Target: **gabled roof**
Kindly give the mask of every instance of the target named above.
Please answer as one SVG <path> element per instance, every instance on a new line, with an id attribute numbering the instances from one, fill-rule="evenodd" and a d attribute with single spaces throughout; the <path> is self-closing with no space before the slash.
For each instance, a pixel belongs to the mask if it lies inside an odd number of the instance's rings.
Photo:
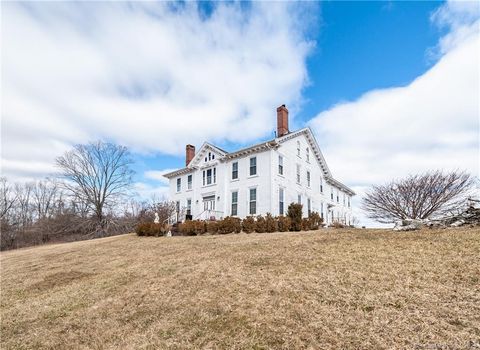
<path id="1" fill-rule="evenodd" d="M 232 159 L 246 155 L 280 147 L 282 143 L 304 134 L 324 174 L 326 182 L 343 190 L 350 195 L 355 195 L 355 192 L 345 185 L 334 179 L 330 171 L 314 135 L 312 130 L 308 127 L 289 133 L 285 135 L 244 148 L 234 152 L 228 152 L 207 142 L 204 143 L 194 157 L 187 167 L 162 175 L 168 178 L 170 178 L 188 173 L 198 168 L 198 163 L 203 159 L 204 155 L 209 149 L 220 155 L 219 161 L 223 161 Z"/>

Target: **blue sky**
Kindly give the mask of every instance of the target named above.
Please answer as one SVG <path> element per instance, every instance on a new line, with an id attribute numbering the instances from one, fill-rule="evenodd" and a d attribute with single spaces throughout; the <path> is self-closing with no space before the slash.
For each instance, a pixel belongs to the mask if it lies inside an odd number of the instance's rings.
<path id="1" fill-rule="evenodd" d="M 2 4 L 2 107 L 2 174 L 15 181 L 27 181 L 55 173 L 54 159 L 75 144 L 101 139 L 129 146 L 135 159 L 136 189 L 142 197 L 167 195 L 167 187 L 161 173 L 184 166 L 185 144 L 192 143 L 198 147 L 206 140 L 230 151 L 272 137 L 276 122 L 275 107 L 285 103 L 289 109 L 291 129 L 308 126 L 312 128 L 334 176 L 358 192 L 355 206 L 368 186 L 412 173 L 433 169 L 464 169 L 478 176 L 479 94 L 479 24 L 480 10 L 478 2 L 434 2 L 430 1 L 366 2 L 187 2 L 177 3 L 155 2 L 11 2 Z"/>

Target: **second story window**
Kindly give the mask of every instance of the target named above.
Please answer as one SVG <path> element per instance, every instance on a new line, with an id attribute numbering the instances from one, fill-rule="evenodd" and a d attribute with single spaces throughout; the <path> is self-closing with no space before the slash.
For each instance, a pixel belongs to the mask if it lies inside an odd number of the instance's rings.
<path id="1" fill-rule="evenodd" d="M 204 186 L 207 185 L 215 184 L 216 182 L 216 168 L 209 168 L 211 169 L 204 170 L 203 173 L 203 184 Z"/>
<path id="2" fill-rule="evenodd" d="M 257 173 L 257 159 L 256 157 L 252 157 L 251 159 L 250 157 L 250 176 L 256 175 Z"/>
<path id="3" fill-rule="evenodd" d="M 350 195 L 348 198 L 348 206 L 350 209 L 351 204 L 350 203 Z"/>
<path id="4" fill-rule="evenodd" d="M 336 192 L 336 198 L 338 204 L 339 202 L 339 193 L 338 188 Z"/>
<path id="5" fill-rule="evenodd" d="M 300 141 L 297 141 L 297 156 L 300 157 L 301 155 L 301 148 Z"/>
<path id="6" fill-rule="evenodd" d="M 311 178 L 310 171 L 307 171 L 307 186 L 310 187 L 311 183 Z"/>
<path id="7" fill-rule="evenodd" d="M 283 156 L 280 156 L 279 154 L 278 163 L 278 173 L 279 175 L 283 175 Z"/>
<path id="8" fill-rule="evenodd" d="M 188 190 L 192 189 L 192 181 L 193 177 L 192 175 L 188 175 L 187 180 L 187 189 L 190 189 Z"/>
<path id="9" fill-rule="evenodd" d="M 323 193 L 323 180 L 324 179 L 320 178 L 320 192 Z"/>
<path id="10" fill-rule="evenodd" d="M 181 178 L 177 178 L 176 186 L 177 188 L 177 192 L 180 192 L 181 190 Z"/>
<path id="11" fill-rule="evenodd" d="M 232 162 L 232 179 L 238 179 L 238 162 L 234 162 L 233 164 Z"/>
<path id="12" fill-rule="evenodd" d="M 300 166 L 298 163 L 296 166 L 296 181 L 299 185 L 301 181 L 300 172 Z"/>
<path id="13" fill-rule="evenodd" d="M 306 161 L 309 162 L 310 162 L 310 151 L 308 147 L 306 149 Z"/>
<path id="14" fill-rule="evenodd" d="M 302 202 L 302 198 L 301 194 L 298 194 L 297 200 L 298 204 L 301 204 Z"/>
<path id="15" fill-rule="evenodd" d="M 307 200 L 307 210 L 309 217 L 311 213 L 311 200 L 309 197 Z"/>
<path id="16" fill-rule="evenodd" d="M 331 189 L 331 200 L 333 201 L 334 200 L 333 187 Z"/>

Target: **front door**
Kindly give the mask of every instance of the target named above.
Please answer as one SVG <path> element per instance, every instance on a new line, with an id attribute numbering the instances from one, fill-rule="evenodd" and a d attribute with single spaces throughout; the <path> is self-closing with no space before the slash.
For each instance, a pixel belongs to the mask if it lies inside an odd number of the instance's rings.
<path id="1" fill-rule="evenodd" d="M 215 197 L 214 195 L 212 196 L 204 197 L 203 200 L 204 207 L 204 211 L 211 212 L 211 211 L 215 211 Z"/>

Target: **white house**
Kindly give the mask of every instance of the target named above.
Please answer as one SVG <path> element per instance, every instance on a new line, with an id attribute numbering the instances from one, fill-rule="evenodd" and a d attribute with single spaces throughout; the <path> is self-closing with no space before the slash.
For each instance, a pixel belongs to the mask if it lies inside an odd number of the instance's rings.
<path id="1" fill-rule="evenodd" d="M 277 108 L 277 138 L 233 152 L 228 152 L 207 142 L 203 144 L 197 153 L 192 145 L 186 145 L 186 167 L 163 175 L 169 179 L 170 187 L 170 199 L 176 203 L 178 220 L 182 222 L 185 218 L 202 219 L 220 219 L 226 216 L 236 216 L 242 218 L 248 216 L 270 213 L 274 215 L 285 215 L 289 204 L 296 201 L 303 205 L 303 215 L 306 217 L 310 211 L 317 211 L 327 224 L 337 221 L 348 224 L 352 224 L 351 197 L 356 195 L 351 189 L 334 179 L 327 165 L 317 142 L 310 128 L 304 128 L 290 133 L 288 126 L 288 109 L 283 105 Z"/>

